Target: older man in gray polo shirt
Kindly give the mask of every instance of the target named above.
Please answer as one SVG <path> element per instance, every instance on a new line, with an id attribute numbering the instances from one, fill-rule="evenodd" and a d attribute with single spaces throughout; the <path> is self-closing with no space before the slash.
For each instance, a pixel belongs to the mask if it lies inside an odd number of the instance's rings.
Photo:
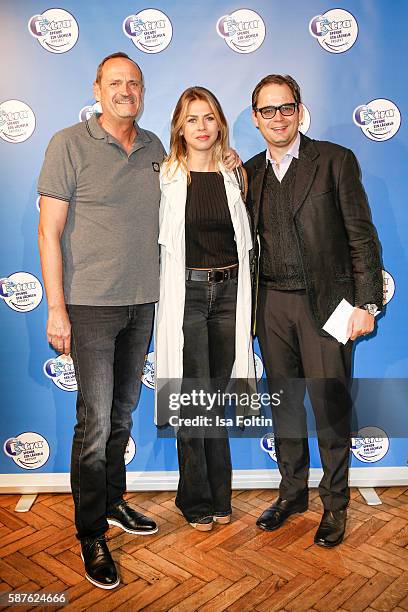
<path id="1" fill-rule="evenodd" d="M 141 105 L 143 90 L 143 79 L 140 67 L 123 53 L 116 53 L 104 59 L 99 66 L 94 87 L 95 98 L 101 103 L 103 113 L 59 132 L 50 140 L 37 188 L 41 196 L 39 241 L 43 275 L 48 303 L 47 337 L 59 353 L 72 354 L 78 384 L 77 419 L 72 450 L 71 477 L 77 535 L 80 540 L 87 578 L 98 587 L 110 589 L 119 585 L 119 578 L 104 536 L 109 524 L 118 526 L 128 533 L 149 534 L 158 531 L 155 522 L 132 509 L 123 499 L 126 485 L 124 455 L 132 424 L 131 414 L 140 393 L 140 380 L 152 327 L 154 303 L 158 298 L 158 252 L 159 166 L 165 154 L 164 146 L 154 134 L 140 128 L 135 121 Z"/>

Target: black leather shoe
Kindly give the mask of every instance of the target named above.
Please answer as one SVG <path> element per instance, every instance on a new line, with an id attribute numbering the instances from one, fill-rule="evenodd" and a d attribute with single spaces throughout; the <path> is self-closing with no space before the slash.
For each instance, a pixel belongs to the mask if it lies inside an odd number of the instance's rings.
<path id="1" fill-rule="evenodd" d="M 128 533 L 142 535 L 149 535 L 157 532 L 158 530 L 157 524 L 151 519 L 136 511 L 132 508 L 123 500 L 118 504 L 107 511 L 107 522 L 111 525 L 116 526 Z"/>
<path id="2" fill-rule="evenodd" d="M 281 499 L 279 496 L 272 505 L 264 511 L 257 521 L 256 524 L 262 529 L 268 531 L 272 531 L 281 527 L 288 517 L 296 513 L 302 513 L 308 510 L 308 503 L 307 496 L 306 496 L 293 501 Z"/>
<path id="3" fill-rule="evenodd" d="M 342 542 L 344 536 L 346 524 L 347 512 L 346 510 L 341 510 L 333 511 L 325 510 L 318 529 L 315 535 L 314 540 L 315 544 L 324 547 L 332 547 L 336 546 Z"/>
<path id="4" fill-rule="evenodd" d="M 118 586 L 120 582 L 115 565 L 108 548 L 104 535 L 94 538 L 85 538 L 81 539 L 81 547 L 82 551 L 81 556 L 84 562 L 85 568 L 85 577 L 94 585 L 100 588 L 107 589 L 112 589 Z"/>

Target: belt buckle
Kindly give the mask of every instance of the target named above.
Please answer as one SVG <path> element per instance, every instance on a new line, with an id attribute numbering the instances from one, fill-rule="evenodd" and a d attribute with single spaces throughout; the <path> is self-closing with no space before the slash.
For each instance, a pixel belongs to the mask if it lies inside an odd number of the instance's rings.
<path id="1" fill-rule="evenodd" d="M 218 283 L 223 281 L 225 277 L 225 271 L 223 270 L 217 270 L 213 271 L 213 282 Z"/>

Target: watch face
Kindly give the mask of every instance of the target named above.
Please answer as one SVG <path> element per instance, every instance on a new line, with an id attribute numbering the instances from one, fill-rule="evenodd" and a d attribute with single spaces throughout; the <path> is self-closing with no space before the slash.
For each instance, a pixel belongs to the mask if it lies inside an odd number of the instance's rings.
<path id="1" fill-rule="evenodd" d="M 370 315 L 375 315 L 378 310 L 378 309 L 377 305 L 373 304 L 368 304 L 366 307 L 366 308 Z"/>

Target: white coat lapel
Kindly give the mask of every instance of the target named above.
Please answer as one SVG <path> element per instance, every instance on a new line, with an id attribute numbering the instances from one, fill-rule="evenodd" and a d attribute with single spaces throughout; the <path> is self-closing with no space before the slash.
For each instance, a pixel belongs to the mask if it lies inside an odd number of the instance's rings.
<path id="1" fill-rule="evenodd" d="M 222 174 L 223 174 L 226 193 L 236 240 L 237 248 L 240 244 L 240 257 L 244 256 L 245 252 L 251 250 L 252 246 L 252 239 L 247 214 L 245 209 L 245 205 L 242 200 L 241 192 L 235 177 L 234 174 L 227 171 L 222 167 L 220 167 Z"/>
<path id="2" fill-rule="evenodd" d="M 184 229 L 185 209 L 187 193 L 187 179 L 186 174 L 179 167 L 174 174 L 166 172 L 162 169 L 160 182 L 162 191 L 160 209 L 160 222 L 159 243 L 165 246 L 167 251 L 178 258 L 184 256 Z"/>

